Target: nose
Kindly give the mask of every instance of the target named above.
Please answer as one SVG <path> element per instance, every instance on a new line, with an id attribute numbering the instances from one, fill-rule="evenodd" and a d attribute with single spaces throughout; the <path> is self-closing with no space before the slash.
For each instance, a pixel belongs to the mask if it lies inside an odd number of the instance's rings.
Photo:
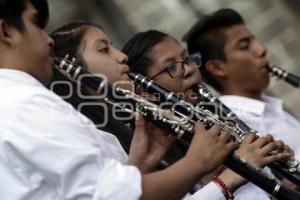
<path id="1" fill-rule="evenodd" d="M 256 41 L 257 45 L 256 52 L 258 57 L 261 58 L 266 57 L 267 53 L 267 48 L 261 43 L 257 41 L 257 43 Z"/>
<path id="2" fill-rule="evenodd" d="M 50 37 L 48 33 L 44 31 L 46 35 L 46 37 L 47 45 L 51 48 L 53 48 L 55 43 L 53 39 Z"/>
<path id="3" fill-rule="evenodd" d="M 184 63 L 184 72 L 183 77 L 186 78 L 187 78 L 193 75 L 198 69 L 196 65 L 196 64 L 193 63 L 189 64 Z"/>
<path id="4" fill-rule="evenodd" d="M 114 48 L 114 53 L 115 51 L 114 55 L 115 53 L 115 57 L 118 63 L 122 64 L 126 64 L 128 60 L 128 56 L 119 50 Z"/>
<path id="5" fill-rule="evenodd" d="M 50 37 L 48 38 L 50 38 L 48 43 L 49 47 L 53 48 L 55 43 L 53 39 Z"/>

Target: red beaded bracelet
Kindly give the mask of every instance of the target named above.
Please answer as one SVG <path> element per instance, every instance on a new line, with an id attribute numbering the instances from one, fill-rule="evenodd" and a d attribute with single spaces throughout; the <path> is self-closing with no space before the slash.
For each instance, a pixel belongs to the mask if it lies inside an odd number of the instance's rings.
<path id="1" fill-rule="evenodd" d="M 218 176 L 213 176 L 212 178 L 215 183 L 217 183 L 223 191 L 223 193 L 226 199 L 229 200 L 234 200 L 234 196 L 230 189 L 227 186 Z"/>

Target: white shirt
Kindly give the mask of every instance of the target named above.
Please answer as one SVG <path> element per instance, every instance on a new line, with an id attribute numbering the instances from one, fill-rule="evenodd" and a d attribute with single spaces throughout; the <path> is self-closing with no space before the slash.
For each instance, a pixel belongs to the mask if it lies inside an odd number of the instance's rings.
<path id="1" fill-rule="evenodd" d="M 286 144 L 290 146 L 295 152 L 295 156 L 297 160 L 300 160 L 300 123 L 296 119 L 286 112 L 284 111 L 281 100 L 271 97 L 267 96 L 263 96 L 263 101 L 261 101 L 244 97 L 232 95 L 227 95 L 219 97 L 220 101 L 233 110 L 234 113 L 253 129 L 258 131 L 262 135 L 270 134 L 276 139 L 282 140 Z M 262 190 L 251 183 L 249 183 L 237 190 L 234 194 L 236 198 L 235 199 L 251 200 L 255 199 L 260 200 L 265 200 L 269 199 L 269 195 Z"/>
<path id="2" fill-rule="evenodd" d="M 227 95 L 225 96 L 221 96 L 220 99 L 223 103 L 233 110 L 242 120 L 252 128 L 258 132 L 263 135 L 270 134 L 276 139 L 284 141 L 284 143 L 290 146 L 294 150 L 296 159 L 300 161 L 300 122 L 293 117 L 283 109 L 282 101 L 276 98 L 268 96 L 263 96 L 263 101 L 261 101 L 244 97 L 231 95 Z"/>
<path id="3" fill-rule="evenodd" d="M 185 200 L 226 200 L 223 194 L 222 189 L 218 186 L 212 181 L 206 185 L 202 188 L 200 189 L 192 195 L 188 196 L 188 194 L 185 198 Z"/>
<path id="4" fill-rule="evenodd" d="M 1 129 L 0 140 L 0 200 L 45 200 L 86 199 L 90 200 L 107 199 L 111 200 L 128 199 L 140 199 L 142 192 L 141 174 L 136 167 L 127 165 L 127 156 L 115 136 L 97 129 L 92 122 L 55 94 L 46 89 L 41 83 L 26 73 L 16 70 L 0 69 L 0 89 L 1 93 L 0 104 L 0 125 Z M 215 183 L 211 183 L 192 195 L 187 194 L 184 200 L 225 200 L 221 190 Z"/>
<path id="5" fill-rule="evenodd" d="M 14 200 L 21 199 L 36 200 L 97 199 L 107 199 L 111 200 L 124 199 L 139 199 L 142 193 L 141 182 L 141 175 L 137 168 L 133 166 L 126 165 L 127 157 L 117 139 L 112 135 L 97 129 L 92 122 L 78 112 L 56 95 L 48 90 L 39 82 L 28 74 L 16 70 L 0 69 L 0 155 L 0 200 Z"/>

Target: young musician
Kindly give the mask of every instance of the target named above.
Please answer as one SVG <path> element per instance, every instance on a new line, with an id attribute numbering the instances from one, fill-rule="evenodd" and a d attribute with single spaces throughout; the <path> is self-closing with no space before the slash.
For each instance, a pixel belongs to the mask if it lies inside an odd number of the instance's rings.
<path id="1" fill-rule="evenodd" d="M 128 64 L 132 72 L 140 73 L 144 75 L 173 92 L 183 94 L 186 100 L 194 104 L 198 103 L 199 101 L 193 93 L 193 87 L 202 82 L 199 70 L 198 69 L 196 55 L 189 55 L 187 51 L 172 37 L 164 33 L 153 30 L 142 32 L 137 34 L 127 42 L 122 51 L 128 55 Z M 255 193 L 264 193 L 261 189 L 252 184 L 246 184 L 251 186 L 252 194 L 244 190 L 245 186 L 240 187 L 246 183 L 246 181 L 236 174 L 227 169 L 217 177 L 215 181 L 210 183 L 199 191 L 197 193 L 206 199 L 218 199 L 227 198 L 229 195 L 228 190 L 223 187 L 225 185 L 237 199 L 252 199 L 258 197 Z M 257 139 L 252 135 L 248 135 L 241 146 L 236 152 L 240 155 L 246 158 L 250 162 L 262 167 L 271 162 L 284 158 L 283 154 L 275 156 L 271 156 L 267 153 L 277 148 L 282 148 L 282 143 L 279 141 L 273 141 L 271 136 L 264 137 Z M 222 182 L 221 189 L 216 190 L 212 189 L 216 186 L 220 186 L 220 182 Z"/>
<path id="2" fill-rule="evenodd" d="M 247 27 L 241 15 L 237 12 L 231 9 L 221 9 L 209 15 L 204 16 L 186 35 L 185 39 L 188 45 L 188 49 L 191 53 L 201 51 L 203 59 L 203 66 L 200 70 L 205 82 L 213 87 L 223 95 L 219 99 L 229 107 L 244 121 L 251 127 L 262 133 L 268 133 L 272 134 L 274 138 L 282 140 L 294 150 L 296 158 L 300 160 L 300 145 L 296 142 L 300 140 L 299 129 L 300 131 L 300 123 L 283 109 L 282 100 L 263 94 L 269 83 L 270 76 L 266 67 L 270 61 L 267 58 L 267 49 L 263 44 L 256 40 L 255 36 Z"/>
<path id="3" fill-rule="evenodd" d="M 0 124 L 1 128 L 0 159 L 1 186 L 0 191 L 1 199 L 122 199 L 177 199 L 181 197 L 205 174 L 216 168 L 235 147 L 235 143 L 227 142 L 229 134 L 221 132 L 217 127 L 206 132 L 200 124 L 196 124 L 196 133 L 186 156 L 166 170 L 147 174 L 142 174 L 134 164 L 138 166 L 144 161 L 140 156 L 152 148 L 151 143 L 152 139 L 148 136 L 143 118 L 137 114 L 136 122 L 137 126 L 136 133 L 138 139 L 133 139 L 132 150 L 128 157 L 115 137 L 108 133 L 98 130 L 92 122 L 84 116 L 76 111 L 59 97 L 47 89 L 44 85 L 48 84 L 52 77 L 53 60 L 50 55 L 54 42 L 43 29 L 46 24 L 48 16 L 48 5 L 46 0 L 1 0 L 0 5 L 0 87 L 1 94 L 0 107 Z M 82 45 L 102 55 L 98 48 L 103 41 L 110 42 L 106 35 L 99 29 L 88 29 L 90 34 L 96 33 L 98 39 L 95 45 Z M 117 58 L 109 54 L 104 54 L 105 58 Z M 200 154 L 200 149 L 205 147 L 208 150 Z M 118 54 L 113 55 L 121 55 L 113 49 L 109 49 Z"/>
<path id="4" fill-rule="evenodd" d="M 281 140 L 294 150 L 296 159 L 300 160 L 300 146 L 298 142 L 300 138 L 299 132 L 300 128 L 300 122 L 284 110 L 282 102 L 280 99 L 266 95 L 264 92 L 268 85 L 270 77 L 267 68 L 269 61 L 267 58 L 267 50 L 265 46 L 255 39 L 254 35 L 247 27 L 241 15 L 233 9 L 221 9 L 204 17 L 196 23 L 186 35 L 185 38 L 190 52 L 202 51 L 204 67 L 200 69 L 205 81 L 221 93 L 220 100 L 231 109 L 244 121 L 252 128 L 256 129 L 261 133 L 270 133 L 275 138 Z"/>

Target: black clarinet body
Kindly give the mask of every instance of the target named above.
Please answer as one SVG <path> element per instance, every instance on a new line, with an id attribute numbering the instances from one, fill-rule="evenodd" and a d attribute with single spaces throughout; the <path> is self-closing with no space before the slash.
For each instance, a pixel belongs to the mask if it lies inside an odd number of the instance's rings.
<path id="1" fill-rule="evenodd" d="M 277 66 L 269 64 L 268 66 L 267 64 L 267 68 L 272 75 L 276 76 L 276 77 L 285 81 L 291 85 L 299 89 L 300 89 L 300 77 L 294 74 L 290 73 L 283 69 Z"/>
<path id="2" fill-rule="evenodd" d="M 105 80 L 98 76 L 91 74 L 79 66 L 74 65 L 74 62 L 69 62 L 66 58 L 62 60 L 55 58 L 56 68 L 57 69 L 72 80 L 77 82 L 79 84 L 83 84 L 98 92 L 103 92 L 105 87 L 109 90 L 106 94 L 107 102 L 116 102 L 122 109 L 123 102 L 128 103 L 136 103 L 138 110 L 147 119 L 170 132 L 183 141 L 182 144 L 183 150 L 187 150 L 192 139 L 193 131 L 193 123 L 192 126 L 187 125 L 188 121 L 174 122 L 178 117 L 169 116 L 169 111 L 165 116 L 163 111 L 156 112 L 158 106 L 145 100 L 131 92 L 117 87 L 113 87 Z M 291 200 L 300 199 L 300 194 L 291 190 L 280 184 L 280 182 L 264 173 L 261 169 L 251 165 L 235 154 L 229 155 L 224 164 L 229 168 L 244 177 L 275 197 L 280 199 Z M 87 77 L 82 79 L 81 76 Z M 133 110 L 128 112 L 134 112 Z M 117 97 L 114 95 L 117 94 Z"/>
<path id="3" fill-rule="evenodd" d="M 295 199 L 299 198 L 299 194 L 297 192 L 293 191 L 288 188 L 284 187 L 281 191 L 284 193 L 289 193 L 290 197 L 283 198 L 282 194 L 276 196 L 272 191 L 276 191 L 278 188 L 278 182 L 272 178 L 268 177 L 266 174 L 262 173 L 261 169 L 247 164 L 244 167 L 245 171 L 238 173 L 246 178 L 269 193 L 277 197 L 277 198 L 284 199 L 288 198 Z M 159 93 L 163 92 L 160 96 L 162 101 L 170 101 L 174 103 L 179 103 L 184 104 L 184 102 L 174 94 L 146 77 L 139 74 L 129 73 L 130 79 L 150 93 Z M 247 133 L 251 132 L 256 133 L 258 132 L 250 128 L 247 124 L 237 117 L 237 116 L 233 111 L 223 104 L 216 98 L 212 96 L 212 94 L 207 91 L 206 95 L 210 97 L 209 101 L 214 103 L 218 105 L 218 107 L 222 106 L 221 110 L 222 110 L 224 116 L 226 116 L 226 119 L 230 119 L 238 125 L 238 130 L 242 130 L 243 133 Z M 292 174 L 288 168 L 287 164 L 283 162 L 269 165 L 269 167 L 288 178 L 290 180 L 298 184 L 300 183 L 298 174 Z M 240 170 L 244 162 L 240 159 L 235 157 L 229 157 L 224 164 L 229 168 L 236 172 Z M 183 105 L 179 108 L 186 109 L 185 113 L 189 114 L 193 113 L 192 108 L 189 104 L 187 105 Z M 296 162 L 294 167 L 298 167 Z M 258 177 L 257 173 L 261 173 Z"/>

